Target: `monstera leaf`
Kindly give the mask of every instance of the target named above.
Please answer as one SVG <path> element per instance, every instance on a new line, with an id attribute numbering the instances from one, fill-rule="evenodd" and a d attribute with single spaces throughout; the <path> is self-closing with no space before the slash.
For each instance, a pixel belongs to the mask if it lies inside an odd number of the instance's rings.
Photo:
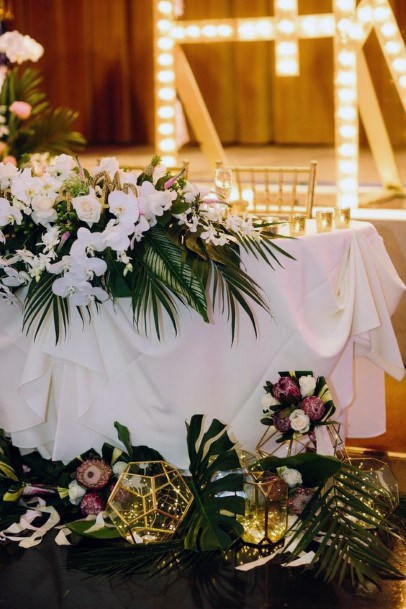
<path id="1" fill-rule="evenodd" d="M 189 550 L 223 550 L 232 545 L 234 541 L 240 537 L 243 531 L 242 525 L 237 521 L 236 516 L 244 514 L 244 499 L 235 493 L 243 490 L 243 475 L 239 471 L 240 464 L 234 445 L 227 433 L 225 425 L 214 418 L 207 431 L 203 433 L 203 415 L 194 415 L 187 426 L 188 434 L 187 440 L 190 463 L 189 469 L 192 477 L 190 484 L 195 499 L 192 513 L 186 524 L 187 532 L 185 539 L 185 548 Z"/>

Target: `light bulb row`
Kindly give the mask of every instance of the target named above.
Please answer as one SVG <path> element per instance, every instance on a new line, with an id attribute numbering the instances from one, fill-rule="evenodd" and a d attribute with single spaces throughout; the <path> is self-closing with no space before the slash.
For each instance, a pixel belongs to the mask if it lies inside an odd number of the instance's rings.
<path id="1" fill-rule="evenodd" d="M 168 166 L 174 165 L 176 161 L 175 156 L 177 147 L 176 140 L 176 93 L 174 61 L 174 51 L 175 41 L 172 35 L 172 31 L 174 15 L 174 2 L 169 0 L 159 0 L 155 5 L 155 55 L 156 63 L 154 88 L 155 86 L 155 145 L 157 152 L 162 158 L 163 163 Z"/>
<path id="2" fill-rule="evenodd" d="M 297 21 L 298 13 L 298 7 L 297 0 L 275 0 L 275 46 L 276 74 L 279 76 L 299 76 L 299 58 L 298 35 Z"/>
<path id="3" fill-rule="evenodd" d="M 334 6 L 336 18 L 337 34 L 334 44 L 335 68 L 335 134 L 337 154 L 337 204 L 341 207 L 355 207 L 358 202 L 358 117 L 357 94 L 357 52 L 355 46 L 350 42 L 359 35 L 352 28 L 354 23 L 356 4 L 355 0 L 334 0 Z"/>

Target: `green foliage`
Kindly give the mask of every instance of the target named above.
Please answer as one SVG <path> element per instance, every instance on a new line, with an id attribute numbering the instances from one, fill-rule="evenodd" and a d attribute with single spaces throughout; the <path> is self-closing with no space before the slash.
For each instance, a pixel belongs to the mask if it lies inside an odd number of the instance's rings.
<path id="1" fill-rule="evenodd" d="M 7 153 L 15 157 L 19 162 L 23 162 L 26 155 L 35 153 L 48 152 L 52 155 L 65 153 L 69 154 L 83 149 L 86 142 L 81 134 L 71 128 L 79 114 L 67 108 L 51 108 L 45 94 L 40 88 L 42 80 L 37 70 L 32 68 L 23 69 L 13 68 L 7 75 L 2 89 L 0 93 L 0 105 L 6 107 L 6 123 L 10 131 L 6 139 Z M 32 106 L 31 116 L 27 119 L 21 120 L 7 109 L 14 101 L 24 101 Z"/>
<path id="2" fill-rule="evenodd" d="M 260 460 L 248 469 L 260 469 L 264 471 L 276 472 L 279 467 L 286 467 L 296 469 L 301 473 L 303 481 L 303 486 L 312 488 L 324 484 L 333 476 L 337 474 L 343 466 L 342 462 L 333 457 L 324 456 L 313 453 L 301 453 L 290 457 L 282 458 L 274 456 L 269 456 Z"/>
<path id="3" fill-rule="evenodd" d="M 378 584 L 381 577 L 402 577 L 398 560 L 381 538 L 381 533 L 394 534 L 385 517 L 392 511 L 392 506 L 384 490 L 367 479 L 364 472 L 347 463 L 342 463 L 339 471 L 330 478 L 327 484 L 320 484 L 297 526 L 294 526 L 292 538 L 285 549 L 293 551 L 286 563 L 292 562 L 317 539 L 318 543 L 315 547 L 315 555 L 311 565 L 317 567 L 317 574 L 322 574 L 325 582 L 337 581 L 340 586 L 348 574 L 353 585 L 358 582 L 364 586 L 368 580 Z"/>
<path id="4" fill-rule="evenodd" d="M 234 493 L 243 489 L 243 474 L 239 471 L 231 472 L 240 468 L 238 456 L 226 430 L 226 426 L 216 419 L 212 421 L 207 431 L 203 431 L 204 415 L 194 415 L 187 427 L 188 432 L 187 440 L 190 463 L 189 469 L 192 477 L 189 483 L 195 498 L 191 514 L 186 523 L 185 549 L 206 551 L 219 549 L 224 550 L 231 546 L 242 534 L 243 528 L 236 518 L 237 515 L 244 515 L 244 499 Z"/>

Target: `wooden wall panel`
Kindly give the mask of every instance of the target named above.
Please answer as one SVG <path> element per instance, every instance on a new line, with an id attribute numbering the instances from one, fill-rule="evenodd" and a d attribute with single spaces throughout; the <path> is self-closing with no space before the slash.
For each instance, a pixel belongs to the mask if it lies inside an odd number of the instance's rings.
<path id="1" fill-rule="evenodd" d="M 53 104 L 72 106 L 81 113 L 77 126 L 93 143 L 152 143 L 153 137 L 152 0 L 14 0 L 16 19 L 10 26 L 31 35 L 45 46 L 45 56 L 39 63 L 45 79 L 44 85 Z M 333 109 L 332 40 L 309 41 L 300 42 L 301 77 L 295 78 L 275 78 L 273 43 L 224 43 L 209 45 L 189 45 L 185 49 L 221 139 L 225 143 L 331 144 L 333 140 Z M 406 119 L 376 40 L 372 37 L 366 45 L 366 53 L 392 141 L 397 146 L 406 146 Z M 198 19 L 233 16 L 256 16 L 272 14 L 273 0 L 185 0 L 185 18 Z M 299 12 L 304 13 L 330 12 L 331 0 L 299 0 Z M 391 0 L 404 36 L 406 28 L 406 0 Z"/>

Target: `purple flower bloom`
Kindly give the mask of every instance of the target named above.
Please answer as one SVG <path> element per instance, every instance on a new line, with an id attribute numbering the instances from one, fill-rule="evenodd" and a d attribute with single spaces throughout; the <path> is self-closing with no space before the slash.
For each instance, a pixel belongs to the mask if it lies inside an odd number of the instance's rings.
<path id="1" fill-rule="evenodd" d="M 299 487 L 293 491 L 289 498 L 289 510 L 295 514 L 301 514 L 311 499 L 314 493 L 310 488 Z"/>
<path id="2" fill-rule="evenodd" d="M 308 416 L 311 421 L 316 421 L 320 420 L 323 416 L 325 412 L 325 406 L 321 399 L 315 396 L 311 396 L 304 398 L 300 406 L 300 407 Z"/>
<path id="3" fill-rule="evenodd" d="M 289 415 L 284 417 L 281 417 L 277 412 L 273 417 L 273 424 L 277 430 L 281 432 L 281 433 L 285 433 L 291 429 L 291 421 Z"/>
<path id="4" fill-rule="evenodd" d="M 88 515 L 96 515 L 100 512 L 104 510 L 106 505 L 105 500 L 96 493 L 92 492 L 93 493 L 87 493 L 83 498 L 80 504 L 80 508 L 83 514 Z"/>
<path id="5" fill-rule="evenodd" d="M 273 386 L 272 392 L 275 398 L 280 401 L 288 401 L 293 398 L 295 400 L 301 400 L 301 395 L 299 387 L 295 381 L 291 377 L 283 376 Z"/>

